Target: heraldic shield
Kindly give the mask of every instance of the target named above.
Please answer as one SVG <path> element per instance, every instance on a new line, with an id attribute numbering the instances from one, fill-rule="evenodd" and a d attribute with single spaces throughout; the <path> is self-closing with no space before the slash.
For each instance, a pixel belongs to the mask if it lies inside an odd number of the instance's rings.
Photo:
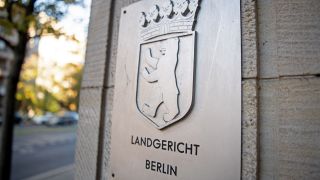
<path id="1" fill-rule="evenodd" d="M 155 5 L 151 7 L 148 13 L 142 12 L 139 20 L 141 31 L 140 30 L 141 39 L 137 77 L 136 98 L 136 102 L 138 110 L 145 118 L 149 122 L 159 129 L 164 128 L 184 118 L 189 111 L 192 105 L 193 95 L 193 88 L 194 68 L 195 60 L 194 56 L 196 32 L 193 30 L 195 23 L 196 12 L 198 8 L 198 1 L 185 1 L 177 0 L 175 1 L 169 0 L 162 5 Z"/>
<path id="2" fill-rule="evenodd" d="M 179 120 L 185 116 L 191 107 L 193 95 L 193 84 L 194 62 L 194 41 L 195 33 L 182 36 L 177 36 L 166 39 L 162 39 L 157 41 L 144 44 L 141 44 L 140 49 L 139 69 L 138 78 L 136 99 L 138 108 L 141 113 L 159 129 L 163 128 Z"/>

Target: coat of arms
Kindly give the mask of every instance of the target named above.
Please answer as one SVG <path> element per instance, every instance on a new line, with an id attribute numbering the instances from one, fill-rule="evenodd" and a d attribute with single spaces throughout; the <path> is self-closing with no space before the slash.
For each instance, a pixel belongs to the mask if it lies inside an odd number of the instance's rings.
<path id="1" fill-rule="evenodd" d="M 198 8 L 198 0 L 167 0 L 162 4 L 156 4 L 150 7 L 145 12 L 141 12 L 139 20 L 141 41 L 140 46 L 139 63 L 137 79 L 136 99 L 137 107 L 144 117 L 157 128 L 161 129 L 169 125 L 182 119 L 188 112 L 192 106 L 193 92 L 194 61 L 195 41 L 196 34 L 194 30 Z"/>

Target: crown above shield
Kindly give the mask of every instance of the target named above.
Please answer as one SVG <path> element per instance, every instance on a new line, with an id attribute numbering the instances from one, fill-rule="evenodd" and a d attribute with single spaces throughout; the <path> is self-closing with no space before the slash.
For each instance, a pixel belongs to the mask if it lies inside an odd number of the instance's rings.
<path id="1" fill-rule="evenodd" d="M 162 4 L 156 4 L 150 7 L 149 11 L 141 12 L 139 22 L 140 28 L 141 26 L 140 33 L 141 39 L 145 41 L 153 38 L 167 34 L 174 33 L 180 33 L 193 31 L 195 26 L 196 18 L 199 7 L 199 0 L 167 0 Z"/>

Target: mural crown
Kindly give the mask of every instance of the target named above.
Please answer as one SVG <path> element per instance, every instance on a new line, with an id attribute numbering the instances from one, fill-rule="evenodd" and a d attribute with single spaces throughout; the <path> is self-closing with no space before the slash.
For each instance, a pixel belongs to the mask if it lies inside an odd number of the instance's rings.
<path id="1" fill-rule="evenodd" d="M 139 22 L 141 30 L 140 31 L 141 38 L 144 40 L 148 40 L 153 38 L 167 34 L 174 33 L 180 33 L 193 31 L 195 26 L 196 18 L 199 6 L 199 0 L 167 0 L 161 5 L 156 4 L 150 7 L 149 11 L 141 12 Z"/>

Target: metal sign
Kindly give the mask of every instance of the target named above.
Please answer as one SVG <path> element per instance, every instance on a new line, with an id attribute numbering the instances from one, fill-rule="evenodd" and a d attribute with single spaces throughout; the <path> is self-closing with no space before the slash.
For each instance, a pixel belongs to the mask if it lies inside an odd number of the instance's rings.
<path id="1" fill-rule="evenodd" d="M 111 163 L 109 171 L 110 179 L 234 179 L 240 179 L 241 115 L 241 62 L 240 29 L 240 1 L 232 0 L 226 2 L 222 0 L 207 1 L 193 0 L 145 0 L 131 5 L 122 9 L 120 25 L 116 75 L 115 95 L 112 122 Z"/>

